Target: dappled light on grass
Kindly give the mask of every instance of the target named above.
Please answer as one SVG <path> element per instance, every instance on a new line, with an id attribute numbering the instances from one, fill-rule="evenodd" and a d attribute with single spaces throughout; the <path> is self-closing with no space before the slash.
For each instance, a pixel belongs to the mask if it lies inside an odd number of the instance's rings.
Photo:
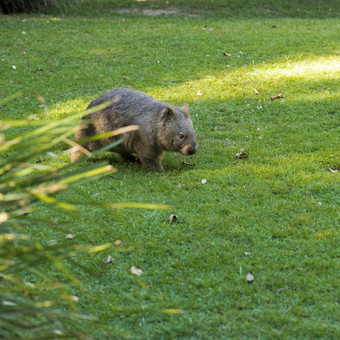
<path id="1" fill-rule="evenodd" d="M 274 62 L 270 64 L 260 65 L 253 68 L 255 69 L 248 72 L 248 76 L 252 76 L 266 80 L 279 80 L 290 79 L 292 78 L 297 80 L 306 78 L 309 80 L 327 80 L 340 77 L 340 70 L 339 66 L 340 58 L 335 56 L 323 57 L 314 56 L 302 57 L 298 57 L 296 61 L 293 55 L 286 59 L 279 62 Z"/>
<path id="2" fill-rule="evenodd" d="M 310 84 L 311 90 L 314 96 L 310 100 L 318 101 L 334 97 L 332 92 L 319 91 L 318 86 L 324 82 L 340 80 L 339 58 L 334 56 L 324 57 L 298 57 L 296 61 L 294 56 L 290 56 L 288 60 L 283 59 L 274 62 L 231 68 L 216 75 L 210 75 L 204 78 L 182 83 L 178 85 L 174 85 L 164 88 L 159 88 L 152 90 L 152 94 L 157 93 L 158 97 L 165 98 L 170 98 L 176 101 L 182 101 L 189 96 L 193 101 L 218 99 L 231 100 L 246 96 L 251 97 L 254 93 L 254 88 L 260 95 L 258 99 L 266 95 L 266 100 L 278 93 L 276 92 L 284 92 L 289 84 L 296 85 L 302 83 Z M 305 92 L 301 93 L 298 88 L 294 93 L 290 93 L 289 100 L 291 102 L 300 101 L 305 99 Z"/>

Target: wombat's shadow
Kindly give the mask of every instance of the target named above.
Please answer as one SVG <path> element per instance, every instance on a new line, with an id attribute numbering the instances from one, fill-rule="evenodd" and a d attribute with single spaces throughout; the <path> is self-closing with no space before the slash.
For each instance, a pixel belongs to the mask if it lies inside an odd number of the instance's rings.
<path id="1" fill-rule="evenodd" d="M 89 158 L 86 162 L 93 164 L 103 162 L 107 162 L 115 167 L 119 169 L 123 168 L 128 169 L 131 171 L 138 170 L 142 170 L 148 172 L 148 170 L 144 169 L 137 155 L 133 155 L 133 157 L 128 161 L 122 159 L 117 153 L 113 152 L 105 152 L 95 157 Z M 174 171 L 179 172 L 184 172 L 190 170 L 195 169 L 196 165 L 193 159 L 185 159 L 179 156 L 175 157 L 163 158 L 164 171 L 165 173 Z"/>

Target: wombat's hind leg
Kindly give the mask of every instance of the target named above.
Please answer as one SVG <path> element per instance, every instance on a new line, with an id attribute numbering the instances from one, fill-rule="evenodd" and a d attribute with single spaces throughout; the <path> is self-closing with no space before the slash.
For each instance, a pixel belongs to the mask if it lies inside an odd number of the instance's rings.
<path id="1" fill-rule="evenodd" d="M 77 145 L 79 146 L 73 146 L 73 148 L 71 154 L 71 160 L 70 158 L 71 163 L 74 163 L 84 156 L 84 154 L 88 155 L 89 156 L 91 155 L 90 151 L 89 151 L 85 148 L 83 146 Z"/>
<path id="2" fill-rule="evenodd" d="M 133 154 L 127 153 L 119 153 L 121 157 L 124 160 L 122 161 L 129 162 L 136 162 L 137 160 L 137 159 Z"/>
<path id="3" fill-rule="evenodd" d="M 71 156 L 71 160 L 70 158 L 71 163 L 74 163 L 80 159 L 83 155 L 84 154 L 80 151 L 78 150 L 76 151 L 72 151 Z"/>
<path id="4" fill-rule="evenodd" d="M 74 143 L 70 144 L 72 145 L 71 160 L 70 158 L 71 163 L 73 163 L 77 161 L 81 158 L 82 158 L 84 154 L 90 155 L 90 151 L 88 149 L 88 144 L 85 149 L 85 147 L 77 143 L 77 140 L 81 139 L 87 136 L 87 130 L 89 127 L 89 125 L 80 125 L 74 134 Z"/>

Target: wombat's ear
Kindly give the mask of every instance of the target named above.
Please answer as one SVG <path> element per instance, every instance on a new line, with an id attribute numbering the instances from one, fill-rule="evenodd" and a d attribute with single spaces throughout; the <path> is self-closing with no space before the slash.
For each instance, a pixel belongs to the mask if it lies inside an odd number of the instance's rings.
<path id="1" fill-rule="evenodd" d="M 187 103 L 186 103 L 181 107 L 181 111 L 185 114 L 185 116 L 189 117 L 190 116 L 189 111 L 189 107 Z"/>
<path id="2" fill-rule="evenodd" d="M 177 113 L 175 109 L 174 111 L 174 109 L 170 107 L 166 107 L 162 110 L 161 114 L 164 121 L 165 120 L 177 119 Z"/>

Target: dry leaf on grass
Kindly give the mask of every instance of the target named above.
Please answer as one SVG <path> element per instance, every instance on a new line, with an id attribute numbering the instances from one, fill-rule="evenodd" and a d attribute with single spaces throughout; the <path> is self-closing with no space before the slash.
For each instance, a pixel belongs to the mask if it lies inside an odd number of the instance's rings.
<path id="1" fill-rule="evenodd" d="M 182 164 L 186 166 L 193 166 L 196 164 L 192 163 L 188 163 L 183 161 Z"/>
<path id="2" fill-rule="evenodd" d="M 119 246 L 120 245 L 122 241 L 120 240 L 115 240 L 114 243 L 115 246 Z"/>
<path id="3" fill-rule="evenodd" d="M 113 258 L 109 255 L 106 260 L 105 263 L 107 264 L 111 264 L 113 262 Z"/>
<path id="4" fill-rule="evenodd" d="M 275 96 L 271 97 L 270 96 L 270 100 L 274 101 L 273 100 L 284 98 L 283 97 L 281 93 Z"/>
<path id="5" fill-rule="evenodd" d="M 203 94 L 200 90 L 197 92 L 197 96 L 203 96 Z"/>
<path id="6" fill-rule="evenodd" d="M 76 236 L 73 234 L 68 234 L 64 237 L 67 239 L 72 239 Z"/>
<path id="7" fill-rule="evenodd" d="M 244 149 L 242 148 L 241 147 L 239 154 L 238 152 L 235 156 L 236 159 L 242 159 L 250 157 L 247 155 L 249 154 L 244 153 Z"/>
<path id="8" fill-rule="evenodd" d="M 130 269 L 131 273 L 138 276 L 142 275 L 143 271 L 140 269 L 134 266 L 133 265 Z"/>
<path id="9" fill-rule="evenodd" d="M 330 169 L 332 168 L 329 169 L 330 171 L 331 172 L 334 174 L 338 173 L 338 169 Z"/>
<path id="10" fill-rule="evenodd" d="M 178 218 L 178 216 L 173 214 L 171 216 L 170 214 L 169 221 L 170 225 L 171 224 L 175 222 Z"/>
<path id="11" fill-rule="evenodd" d="M 259 95 L 260 94 L 258 90 L 256 89 L 254 89 L 254 91 L 255 95 Z"/>
<path id="12" fill-rule="evenodd" d="M 201 184 L 206 184 L 207 182 L 208 181 L 204 178 L 203 180 L 202 178 Z"/>

